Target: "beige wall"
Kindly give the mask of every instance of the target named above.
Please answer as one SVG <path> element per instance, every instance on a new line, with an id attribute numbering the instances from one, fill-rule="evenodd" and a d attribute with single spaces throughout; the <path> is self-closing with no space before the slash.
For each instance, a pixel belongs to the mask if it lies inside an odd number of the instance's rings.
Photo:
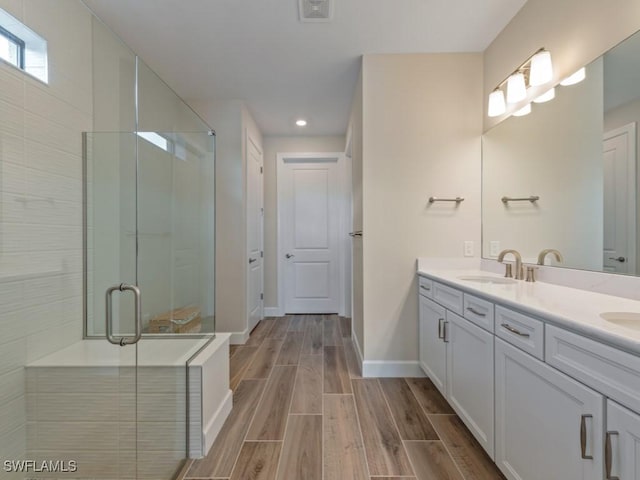
<path id="1" fill-rule="evenodd" d="M 603 61 L 599 59 L 588 66 L 586 79 L 576 85 L 556 88 L 556 99 L 542 104 L 534 104 L 530 115 L 510 118 L 485 133 L 483 140 L 483 249 L 485 258 L 490 256 L 490 241 L 500 241 L 500 249 L 515 249 L 521 253 L 523 260 L 535 263 L 539 252 L 547 248 L 555 248 L 562 252 L 567 267 L 602 271 L 603 227 L 603 174 L 602 151 L 603 99 Z M 501 200 L 501 196 L 524 197 L 537 194 L 541 199 L 534 204 L 527 202 L 515 202 L 505 205 Z"/>
<path id="2" fill-rule="evenodd" d="M 484 120 L 485 130 L 498 123 L 504 118 L 488 118 L 486 114 L 487 100 L 490 92 L 529 56 L 539 48 L 544 47 L 551 51 L 553 60 L 555 83 L 596 58 L 631 34 L 640 29 L 640 3 L 636 0 L 617 0 L 613 2 L 598 0 L 529 0 L 520 11 L 484 52 L 484 88 L 483 103 L 485 115 Z"/>
<path id="3" fill-rule="evenodd" d="M 365 360 L 414 361 L 418 358 L 417 288 L 415 270 L 416 257 L 458 257 L 462 255 L 464 240 L 474 241 L 477 255 L 480 248 L 480 156 L 482 125 L 482 88 L 478 79 L 482 77 L 482 54 L 410 54 L 406 55 L 365 55 L 363 62 L 363 202 L 364 350 Z M 428 207 L 427 198 L 432 195 L 444 197 L 461 196 L 466 200 L 457 208 L 451 204 L 436 204 Z"/>
<path id="4" fill-rule="evenodd" d="M 343 152 L 345 147 L 345 138 L 341 136 L 327 136 L 307 137 L 303 136 L 287 137 L 270 136 L 264 138 L 264 206 L 265 210 L 264 223 L 264 238 L 265 266 L 264 280 L 265 308 L 278 308 L 277 263 L 277 208 L 276 157 L 277 153 L 302 152 Z"/>
<path id="5" fill-rule="evenodd" d="M 190 105 L 216 130 L 216 299 L 216 331 L 223 332 L 242 333 L 247 330 L 248 324 L 246 285 L 247 285 L 246 220 L 246 138 L 247 131 L 257 141 L 260 148 L 262 144 L 262 136 L 250 113 L 242 101 L 235 100 L 207 102 L 191 101 Z"/>
<path id="6" fill-rule="evenodd" d="M 363 75 L 362 66 L 354 94 L 349 125 L 350 137 L 350 146 L 352 161 L 352 231 L 362 230 L 363 218 L 363 100 Z M 353 335 L 360 351 L 360 355 L 364 356 L 365 341 L 364 343 L 363 286 L 364 281 L 363 272 L 363 239 L 357 237 L 353 239 L 352 260 L 352 319 Z"/>

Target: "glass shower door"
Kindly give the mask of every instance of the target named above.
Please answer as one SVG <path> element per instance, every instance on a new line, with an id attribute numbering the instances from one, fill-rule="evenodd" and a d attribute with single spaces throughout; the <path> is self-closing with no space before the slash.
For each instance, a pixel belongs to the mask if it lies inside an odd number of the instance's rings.
<path id="1" fill-rule="evenodd" d="M 142 296 L 137 286 L 136 256 L 137 252 L 137 211 L 136 160 L 137 138 L 132 132 L 85 133 L 85 283 L 86 347 L 87 363 L 80 371 L 82 380 L 75 383 L 84 387 L 82 399 L 85 408 L 93 409 L 93 414 L 69 427 L 77 439 L 78 472 L 79 478 L 137 478 L 137 453 L 138 341 L 142 332 Z"/>

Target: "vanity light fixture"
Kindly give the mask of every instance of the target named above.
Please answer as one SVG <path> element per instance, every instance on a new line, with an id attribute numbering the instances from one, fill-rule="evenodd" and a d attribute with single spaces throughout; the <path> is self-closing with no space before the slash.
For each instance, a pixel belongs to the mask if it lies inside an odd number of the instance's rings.
<path id="1" fill-rule="evenodd" d="M 508 78 L 507 83 L 507 103 L 517 103 L 525 99 L 527 95 L 526 88 L 525 77 L 522 72 L 515 72 Z"/>
<path id="2" fill-rule="evenodd" d="M 519 117 L 527 115 L 530 113 L 531 113 L 531 104 L 529 103 L 522 108 L 513 113 L 514 116 Z"/>
<path id="3" fill-rule="evenodd" d="M 295 122 L 298 127 L 305 127 L 307 125 L 307 121 L 303 119 L 299 119 Z"/>
<path id="4" fill-rule="evenodd" d="M 553 77 L 553 69 L 550 52 L 544 48 L 540 48 L 524 62 L 510 75 L 496 86 L 496 88 L 490 93 L 487 114 L 490 117 L 495 117 L 506 113 L 506 104 L 514 104 L 519 103 L 527 98 L 527 84 L 531 86 L 538 87 L 550 82 Z M 529 113 L 530 109 L 530 105 L 519 110 L 523 114 Z M 552 99 L 555 94 L 547 92 L 545 95 L 550 95 L 546 101 Z M 504 89 L 506 85 L 506 103 Z"/>
<path id="5" fill-rule="evenodd" d="M 541 49 L 531 57 L 530 64 L 529 86 L 541 86 L 551 81 L 553 76 L 553 70 L 550 51 L 543 49 Z"/>
<path id="6" fill-rule="evenodd" d="M 499 87 L 489 95 L 488 114 L 489 117 L 494 117 L 502 115 L 506 112 L 506 106 L 505 99 L 503 91 Z"/>
<path id="7" fill-rule="evenodd" d="M 560 82 L 560 85 L 565 86 L 569 86 L 574 85 L 582 81 L 586 78 L 586 71 L 585 67 L 583 67 Z"/>
<path id="8" fill-rule="evenodd" d="M 551 88 L 551 89 L 535 98 L 532 102 L 539 103 L 544 103 L 549 101 L 555 98 L 555 88 Z"/>

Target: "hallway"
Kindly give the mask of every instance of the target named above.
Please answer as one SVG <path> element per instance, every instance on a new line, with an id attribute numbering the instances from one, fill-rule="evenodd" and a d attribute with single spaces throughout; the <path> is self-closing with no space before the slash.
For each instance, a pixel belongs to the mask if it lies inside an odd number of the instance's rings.
<path id="1" fill-rule="evenodd" d="M 400 477 L 419 480 L 472 480 L 504 478 L 428 379 L 400 378 L 362 379 L 357 368 L 357 358 L 351 336 L 350 320 L 332 315 L 298 315 L 260 321 L 245 345 L 231 347 L 231 387 L 234 392 L 234 408 L 207 457 L 193 462 L 187 471 L 185 479 L 202 479 L 357 480 L 374 478 L 391 480 Z"/>

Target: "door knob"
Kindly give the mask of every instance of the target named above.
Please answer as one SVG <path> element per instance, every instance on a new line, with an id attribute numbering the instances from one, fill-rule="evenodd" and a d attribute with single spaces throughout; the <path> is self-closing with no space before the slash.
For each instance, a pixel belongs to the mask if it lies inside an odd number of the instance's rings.
<path id="1" fill-rule="evenodd" d="M 288 260 L 289 259 L 293 257 L 295 257 L 295 255 L 287 253 L 285 256 Z"/>
<path id="2" fill-rule="evenodd" d="M 626 258 L 622 256 L 618 256 L 620 257 L 609 257 L 609 260 L 612 260 L 623 263 L 626 261 Z"/>
<path id="3" fill-rule="evenodd" d="M 255 258 L 250 258 L 249 260 L 249 264 L 251 264 L 257 261 L 257 259 Z"/>

